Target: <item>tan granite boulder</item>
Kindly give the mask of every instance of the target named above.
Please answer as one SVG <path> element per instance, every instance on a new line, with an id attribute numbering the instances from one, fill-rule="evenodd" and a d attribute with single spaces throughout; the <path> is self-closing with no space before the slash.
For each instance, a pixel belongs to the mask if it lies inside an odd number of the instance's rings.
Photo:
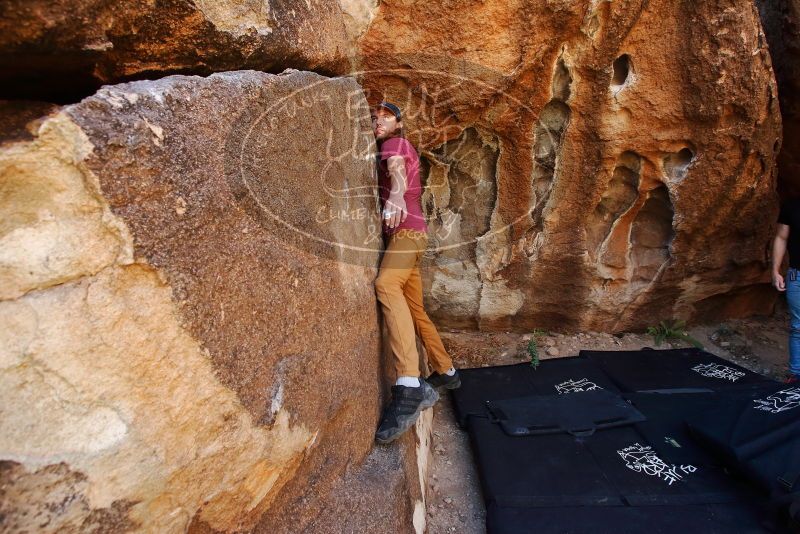
<path id="1" fill-rule="evenodd" d="M 532 328 L 612 330 L 641 329 L 669 318 L 704 321 L 771 311 L 778 295 L 770 287 L 768 251 L 777 213 L 776 158 L 782 140 L 776 85 L 756 6 L 743 0 L 704 2 L 642 1 L 612 2 L 584 0 L 420 3 L 398 0 L 382 3 L 360 43 L 360 80 L 372 104 L 384 98 L 402 106 L 409 137 L 424 157 L 426 187 L 424 205 L 433 237 L 424 270 L 426 303 L 438 325 L 527 331 Z"/>
<path id="2" fill-rule="evenodd" d="M 0 107 L 7 130 L 0 148 L 0 446 L 0 531 L 39 532 L 420 532 L 425 528 L 424 482 L 430 441 L 430 412 L 393 447 L 374 447 L 373 439 L 389 379 L 373 285 L 382 242 L 374 237 L 375 211 L 374 143 L 365 96 L 356 81 L 291 70 L 278 76 L 248 70 L 200 76 L 176 76 L 104 87 L 97 94 L 64 108 L 9 102 Z M 51 113 L 31 121 L 37 110 Z"/>

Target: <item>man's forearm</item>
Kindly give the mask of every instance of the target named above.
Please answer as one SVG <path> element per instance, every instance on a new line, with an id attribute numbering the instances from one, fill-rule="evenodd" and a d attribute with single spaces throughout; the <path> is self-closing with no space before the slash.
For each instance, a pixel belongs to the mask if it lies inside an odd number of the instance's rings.
<path id="1" fill-rule="evenodd" d="M 407 187 L 407 179 L 404 167 L 398 167 L 390 169 L 392 187 L 389 195 L 397 197 L 403 197 Z"/>
<path id="2" fill-rule="evenodd" d="M 772 261 L 772 272 L 779 272 L 787 246 L 787 240 L 783 238 L 779 237 L 775 237 L 773 242 Z"/>

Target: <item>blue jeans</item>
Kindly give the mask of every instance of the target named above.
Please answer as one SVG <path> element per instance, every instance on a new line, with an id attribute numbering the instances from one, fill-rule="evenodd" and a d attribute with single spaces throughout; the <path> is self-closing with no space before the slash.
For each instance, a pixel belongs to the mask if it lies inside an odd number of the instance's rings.
<path id="1" fill-rule="evenodd" d="M 800 270 L 790 267 L 787 272 L 785 279 L 786 296 L 790 315 L 789 354 L 789 369 L 792 374 L 800 377 Z"/>

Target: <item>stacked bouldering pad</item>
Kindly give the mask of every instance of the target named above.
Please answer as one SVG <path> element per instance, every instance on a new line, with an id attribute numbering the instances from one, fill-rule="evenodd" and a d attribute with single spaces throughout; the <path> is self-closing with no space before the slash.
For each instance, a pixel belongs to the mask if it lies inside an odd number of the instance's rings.
<path id="1" fill-rule="evenodd" d="M 522 364 L 460 370 L 462 385 L 452 393 L 458 423 L 467 430 L 478 467 L 487 513 L 487 529 L 490 534 L 613 532 L 618 533 L 739 532 L 794 532 L 791 515 L 797 513 L 800 472 L 800 390 L 771 380 L 696 348 L 685 349 L 626 351 L 583 351 L 576 357 L 545 360 L 536 368 Z"/>

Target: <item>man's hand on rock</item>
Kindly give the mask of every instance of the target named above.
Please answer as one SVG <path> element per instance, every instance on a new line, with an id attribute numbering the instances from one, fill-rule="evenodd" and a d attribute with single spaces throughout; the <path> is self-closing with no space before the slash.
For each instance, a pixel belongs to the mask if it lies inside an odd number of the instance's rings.
<path id="1" fill-rule="evenodd" d="M 405 200 L 402 196 L 390 195 L 385 204 L 383 214 L 383 221 L 389 228 L 393 228 L 397 226 L 402 222 L 406 220 L 408 214 L 407 212 Z"/>

